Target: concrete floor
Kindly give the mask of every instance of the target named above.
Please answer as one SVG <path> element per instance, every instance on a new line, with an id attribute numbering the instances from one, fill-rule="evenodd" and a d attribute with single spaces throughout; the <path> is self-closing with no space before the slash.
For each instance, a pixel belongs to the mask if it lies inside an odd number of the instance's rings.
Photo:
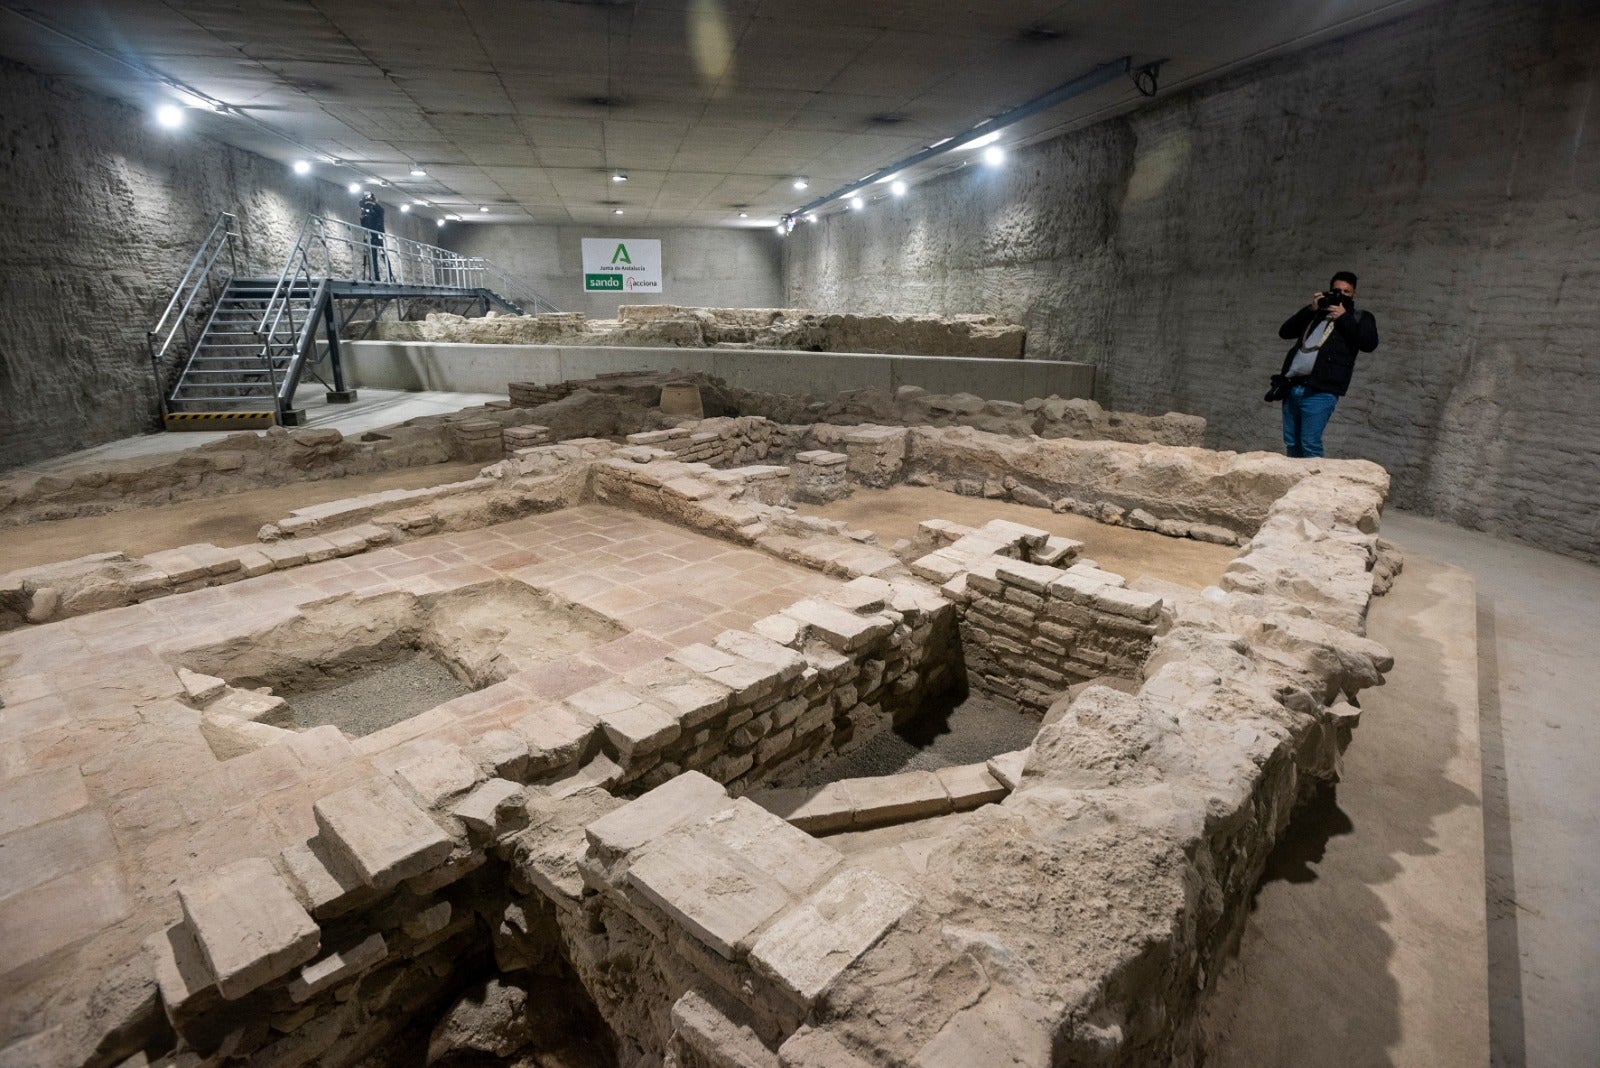
<path id="1" fill-rule="evenodd" d="M 1385 687 L 1363 695 L 1364 713 L 1339 789 L 1304 811 L 1270 864 L 1235 961 L 1225 970 L 1206 1026 L 1214 1037 L 1212 1065 L 1312 1064 L 1565 1066 L 1600 1065 L 1600 930 L 1595 889 L 1600 870 L 1600 666 L 1593 650 L 1600 635 L 1600 568 L 1391 509 L 1382 528 L 1407 554 L 1407 567 L 1390 596 L 1374 602 L 1369 632 L 1394 650 L 1398 662 Z"/>
<path id="2" fill-rule="evenodd" d="M 1476 580 L 1486 876 L 1492 1064 L 1498 1065 L 1567 1066 L 1600 1064 L 1600 847 L 1600 581 L 1600 567 L 1392 510 L 1384 517 L 1383 532 L 1410 553 L 1423 554 L 1470 571 Z"/>

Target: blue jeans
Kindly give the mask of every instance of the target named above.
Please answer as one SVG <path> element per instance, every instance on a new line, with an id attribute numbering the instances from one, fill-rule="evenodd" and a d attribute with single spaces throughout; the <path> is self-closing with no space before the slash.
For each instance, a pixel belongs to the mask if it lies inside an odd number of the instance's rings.
<path id="1" fill-rule="evenodd" d="M 1319 458 L 1324 456 L 1322 433 L 1338 402 L 1336 394 L 1321 392 L 1308 392 L 1306 385 L 1293 385 L 1282 402 L 1283 433 L 1287 456 L 1298 458 Z"/>

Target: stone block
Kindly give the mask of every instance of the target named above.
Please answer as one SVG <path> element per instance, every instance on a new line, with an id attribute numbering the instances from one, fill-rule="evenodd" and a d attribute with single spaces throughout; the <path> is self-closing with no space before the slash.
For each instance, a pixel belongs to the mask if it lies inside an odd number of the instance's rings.
<path id="1" fill-rule="evenodd" d="M 809 1009 L 830 985 L 879 940 L 915 903 L 916 896 L 873 871 L 855 868 L 840 874 L 795 908 L 774 922 L 757 940 L 749 955 L 753 966 Z"/>
<path id="2" fill-rule="evenodd" d="M 732 804 L 725 789 L 717 782 L 696 771 L 689 771 L 668 781 L 591 823 L 585 829 L 587 839 L 602 858 L 611 858 L 626 854 L 675 829 L 696 822 Z"/>
<path id="3" fill-rule="evenodd" d="M 526 811 L 527 795 L 521 785 L 504 779 L 494 778 L 480 785 L 451 809 L 451 814 L 460 820 L 477 837 L 495 838 L 526 825 L 528 816 Z"/>
<path id="4" fill-rule="evenodd" d="M 464 755 L 476 764 L 485 774 L 516 780 L 524 779 L 529 759 L 528 743 L 521 734 L 511 730 L 496 728 L 484 732 L 472 740 L 463 750 Z"/>
<path id="5" fill-rule="evenodd" d="M 747 952 L 755 933 L 793 901 L 789 893 L 771 878 L 731 857 L 709 849 L 691 852 L 678 842 L 640 852 L 632 862 L 627 875 L 628 885 L 693 937 L 727 960 L 735 960 Z"/>
<path id="6" fill-rule="evenodd" d="M 224 998 L 237 999 L 313 957 L 320 946 L 320 929 L 267 860 L 256 856 L 224 867 L 196 883 L 179 888 L 178 895 L 188 925 Z"/>
<path id="7" fill-rule="evenodd" d="M 1003 799 L 1010 790 L 991 774 L 985 763 L 938 768 L 934 773 L 947 794 L 955 811 L 964 811 Z"/>
<path id="8" fill-rule="evenodd" d="M 673 1004 L 671 1012 L 673 1032 L 669 1045 L 669 1063 L 683 1065 L 704 1065 L 719 1068 L 778 1068 L 778 1057 L 762 1041 L 756 1029 L 743 1018 L 749 1010 L 736 1004 L 742 1018 L 736 1019 L 696 991 L 690 989 Z"/>
<path id="9" fill-rule="evenodd" d="M 882 611 L 893 596 L 894 588 L 889 582 L 870 576 L 861 576 L 846 583 L 828 597 L 831 602 L 852 612 L 869 614 Z"/>
<path id="10" fill-rule="evenodd" d="M 712 842 L 775 881 L 796 896 L 803 895 L 843 860 L 838 851 L 814 838 L 751 800 L 741 798 L 689 825 L 682 835 L 686 842 Z"/>
<path id="11" fill-rule="evenodd" d="M 196 1011 L 214 1004 L 221 998 L 213 974 L 187 922 L 181 922 L 149 937 L 144 944 L 144 949 L 169 1019 L 179 1026 Z"/>
<path id="12" fill-rule="evenodd" d="M 388 779 L 375 778 L 316 801 L 312 809 L 322 834 L 341 857 L 348 860 L 366 883 L 385 888 L 435 867 L 449 856 L 454 844 L 435 823 Z"/>
<path id="13" fill-rule="evenodd" d="M 607 741 L 615 750 L 621 763 L 626 767 L 644 754 L 656 752 L 680 737 L 682 729 L 677 719 L 668 712 L 650 703 L 637 701 L 633 705 L 597 716 L 598 725 Z"/>
<path id="14" fill-rule="evenodd" d="M 292 711 L 284 699 L 274 695 L 257 693 L 252 690 L 229 689 L 204 707 L 207 713 L 229 716 L 249 722 L 288 729 L 295 727 Z"/>
<path id="15" fill-rule="evenodd" d="M 757 791 L 749 795 L 749 799 L 776 815 L 780 816 L 799 829 L 811 834 L 826 834 L 846 829 L 852 825 L 854 817 L 854 800 L 836 784 L 829 784 L 821 788 L 800 788 Z"/>
<path id="16" fill-rule="evenodd" d="M 326 842 L 313 838 L 310 842 L 289 847 L 280 854 L 281 868 L 287 873 L 291 887 L 312 916 L 320 921 L 335 917 L 373 899 L 377 892 L 365 883 L 349 863 L 330 853 Z"/>
<path id="17" fill-rule="evenodd" d="M 750 632 L 735 630 L 725 630 L 713 638 L 713 645 L 718 649 L 729 654 L 770 668 L 778 672 L 783 681 L 788 681 L 798 675 L 806 665 L 804 659 L 799 653 L 784 645 Z"/>
<path id="18" fill-rule="evenodd" d="M 528 754 L 525 775 L 530 779 L 570 765 L 587 754 L 594 731 L 593 721 L 577 714 L 566 705 L 540 705 L 512 724 L 511 730 L 525 741 Z"/>
<path id="19" fill-rule="evenodd" d="M 802 627 L 798 620 L 778 612 L 755 621 L 750 627 L 755 633 L 778 644 L 792 647 L 798 644 L 802 636 Z"/>
<path id="20" fill-rule="evenodd" d="M 691 677 L 687 681 L 651 689 L 649 693 L 650 699 L 676 717 L 684 730 L 694 730 L 727 709 L 733 696 L 727 687 L 709 678 Z"/>
<path id="21" fill-rule="evenodd" d="M 1026 763 L 1029 751 L 1025 749 L 998 755 L 989 759 L 986 765 L 986 770 L 1009 791 L 1015 790 L 1021 780 L 1023 768 Z"/>
<path id="22" fill-rule="evenodd" d="M 1154 621 L 1159 614 L 1163 604 L 1162 598 L 1153 594 L 1108 586 L 1099 589 L 1094 598 L 1094 607 L 1114 614 L 1129 617 L 1142 622 Z"/>
<path id="23" fill-rule="evenodd" d="M 779 1049 L 779 1068 L 878 1068 L 873 1062 L 855 1055 L 834 1034 L 806 1026 L 794 1033 Z M 978 1068 L 977 1061 L 969 1068 Z"/>
<path id="24" fill-rule="evenodd" d="M 446 746 L 395 768 L 394 776 L 424 808 L 433 808 L 472 789 L 482 780 L 484 774 L 476 763 L 467 759 L 457 746 Z"/>
<path id="25" fill-rule="evenodd" d="M 853 826 L 869 827 L 908 821 L 948 813 L 952 807 L 950 798 L 937 776 L 932 771 L 914 771 L 894 775 L 843 780 L 835 784 L 853 803 Z"/>
<path id="26" fill-rule="evenodd" d="M 1025 591 L 1041 595 L 1047 593 L 1053 583 L 1063 575 L 1062 571 L 1047 566 L 1020 561 L 1006 560 L 997 564 L 995 570 L 996 578 L 1005 585 L 1018 587 Z"/>
<path id="27" fill-rule="evenodd" d="M 302 1003 L 324 990 L 350 979 L 373 967 L 388 956 L 388 948 L 381 934 L 373 933 L 349 949 L 331 954 L 302 968 L 300 972 L 286 987 L 292 1002 Z"/>
<path id="28" fill-rule="evenodd" d="M 198 704 L 204 704 L 221 695 L 228 685 L 223 679 L 191 671 L 179 666 L 177 673 L 180 682 L 183 686 L 187 699 Z"/>
<path id="29" fill-rule="evenodd" d="M 808 631 L 842 652 L 851 652 L 865 647 L 892 632 L 893 622 L 881 617 L 863 616 L 834 604 L 808 598 L 783 609 L 781 614 L 789 616 L 806 627 Z"/>
<path id="30" fill-rule="evenodd" d="M 1050 533 L 1044 530 L 1002 519 L 991 519 L 980 528 L 980 532 L 990 537 L 1001 539 L 1012 545 L 1023 545 L 1034 548 L 1044 545 L 1050 537 Z"/>

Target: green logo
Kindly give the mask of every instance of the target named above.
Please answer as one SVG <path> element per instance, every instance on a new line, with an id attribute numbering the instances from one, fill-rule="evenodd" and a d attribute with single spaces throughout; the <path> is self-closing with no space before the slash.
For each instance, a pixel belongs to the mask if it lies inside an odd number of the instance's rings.
<path id="1" fill-rule="evenodd" d="M 584 291 L 609 290 L 623 290 L 623 280 L 621 274 L 603 273 L 589 273 L 584 275 Z"/>
<path id="2" fill-rule="evenodd" d="M 611 261 L 612 264 L 622 263 L 633 264 L 624 244 L 619 243 Z"/>

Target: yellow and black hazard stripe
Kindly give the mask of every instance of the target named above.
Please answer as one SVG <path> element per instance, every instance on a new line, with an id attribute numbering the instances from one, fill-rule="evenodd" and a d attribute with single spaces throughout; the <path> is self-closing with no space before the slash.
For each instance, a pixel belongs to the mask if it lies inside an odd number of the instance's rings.
<path id="1" fill-rule="evenodd" d="M 276 413 L 272 411 L 233 411 L 229 412 L 181 412 L 165 413 L 164 422 L 169 429 L 209 429 L 208 424 L 213 425 L 220 423 L 236 426 L 271 426 L 276 424 Z"/>

